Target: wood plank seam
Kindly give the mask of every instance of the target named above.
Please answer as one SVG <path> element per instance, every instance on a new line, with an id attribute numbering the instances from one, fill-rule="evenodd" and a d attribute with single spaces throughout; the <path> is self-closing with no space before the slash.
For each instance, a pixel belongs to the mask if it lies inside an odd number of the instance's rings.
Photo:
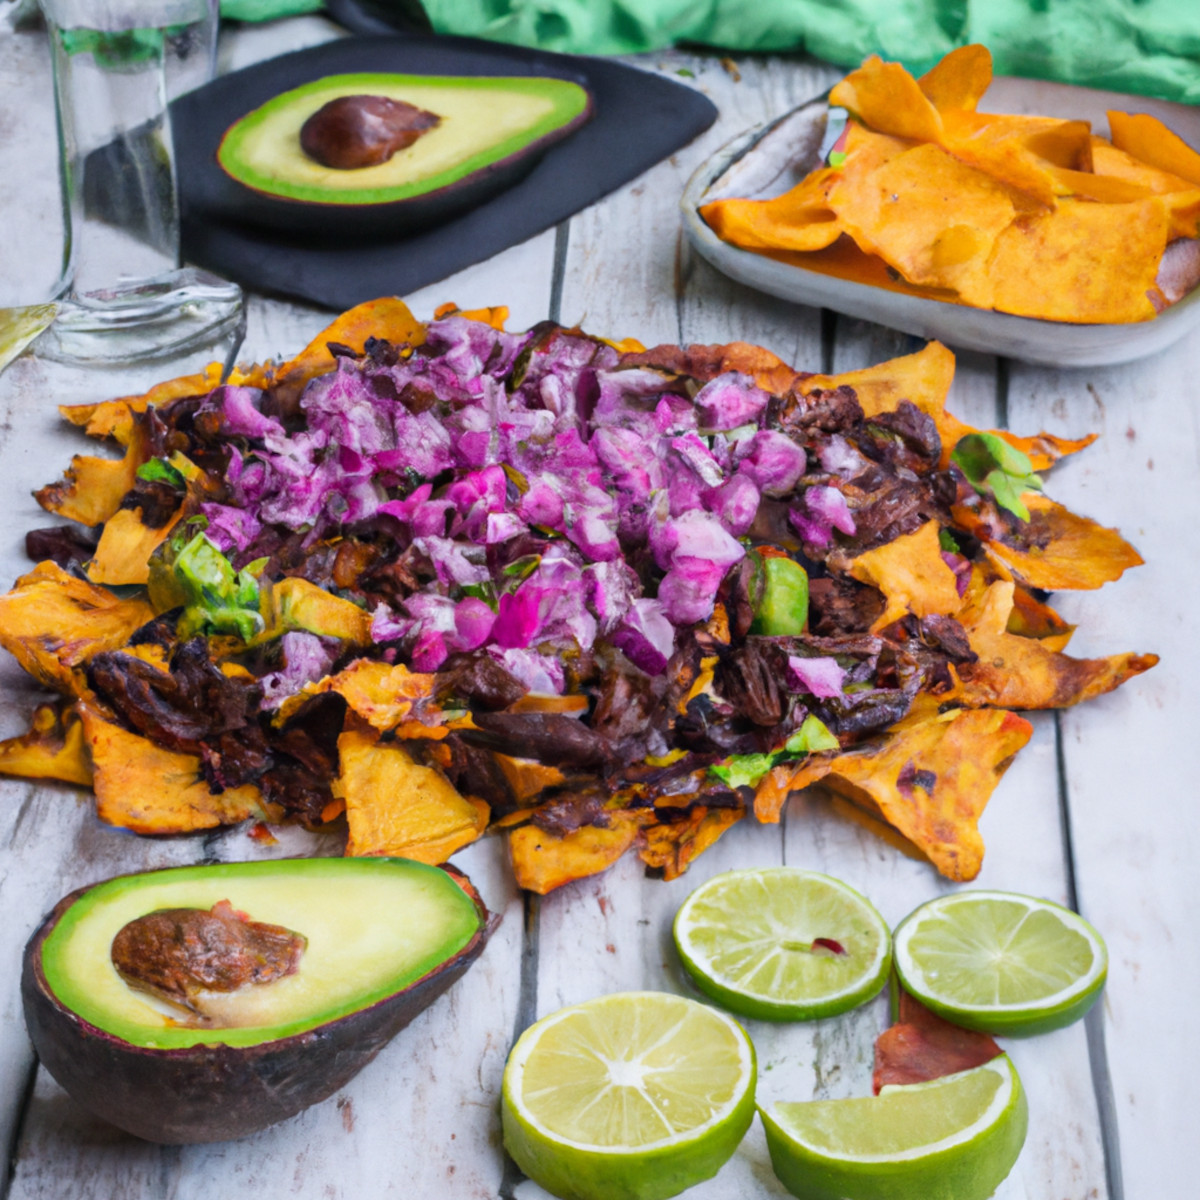
<path id="1" fill-rule="evenodd" d="M 556 323 L 561 323 L 563 290 L 569 246 L 570 219 L 559 223 L 555 230 L 555 243 L 549 304 L 548 319 Z"/>
<path id="2" fill-rule="evenodd" d="M 1085 1029 L 1093 1091 L 1099 1119 L 1104 1158 L 1106 1183 L 1109 1200 L 1124 1200 L 1119 1127 L 1104 1034 L 1104 1000 L 1089 1011 L 1085 1018 Z M 1062 840 L 1068 905 L 1075 911 L 1079 911 L 1074 842 L 1072 834 L 1069 787 L 1067 779 L 1061 710 L 1054 713 L 1055 755 Z"/>
<path id="3" fill-rule="evenodd" d="M 14 1122 L 9 1145 L 6 1148 L 6 1153 L 3 1166 L 3 1175 L 0 1181 L 0 1200 L 7 1200 L 16 1171 L 17 1156 L 27 1117 L 30 1109 L 35 1083 L 40 1066 L 39 1060 L 34 1053 L 22 1085 L 18 1119 Z"/>
<path id="4" fill-rule="evenodd" d="M 537 1020 L 539 948 L 539 935 L 541 908 L 541 896 L 527 891 L 523 898 L 524 902 L 523 939 L 517 1009 L 512 1038 L 513 1045 L 527 1027 Z M 527 1178 L 505 1150 L 504 1155 L 504 1167 L 499 1190 L 500 1200 L 515 1200 L 515 1188 Z"/>

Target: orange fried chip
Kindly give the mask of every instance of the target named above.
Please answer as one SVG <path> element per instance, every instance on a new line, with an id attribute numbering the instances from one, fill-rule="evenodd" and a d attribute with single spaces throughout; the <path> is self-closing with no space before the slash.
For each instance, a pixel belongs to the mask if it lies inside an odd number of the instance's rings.
<path id="1" fill-rule="evenodd" d="M 872 626 L 872 633 L 911 613 L 920 617 L 935 615 L 950 615 L 958 611 L 960 605 L 955 574 L 942 558 L 938 523 L 931 519 L 913 533 L 899 537 L 850 561 L 848 571 L 853 578 L 876 587 L 884 594 L 887 602 L 885 610 Z"/>
<path id="2" fill-rule="evenodd" d="M 1148 114 L 1129 114 L 1110 110 L 1107 114 L 1114 146 L 1153 167 L 1181 178 L 1196 186 L 1200 186 L 1200 154 L 1158 119 Z"/>
<path id="3" fill-rule="evenodd" d="M 614 864 L 639 838 L 641 819 L 635 814 L 618 810 L 607 813 L 608 825 L 586 825 L 561 835 L 544 830 L 533 824 L 523 825 L 509 833 L 509 844 L 516 881 L 520 887 L 543 895 L 563 885 L 601 872 Z"/>
<path id="4" fill-rule="evenodd" d="M 373 732 L 351 726 L 338 739 L 340 772 L 332 787 L 334 797 L 345 801 L 349 835 L 347 856 L 392 856 L 409 858 L 435 865 L 445 861 L 458 849 L 476 840 L 486 828 L 490 809 L 483 801 L 463 797 L 437 770 L 416 763 L 400 744 L 379 744 Z"/>
<path id="5" fill-rule="evenodd" d="M 831 245 L 843 232 L 836 214 L 829 205 L 827 193 L 837 171 L 827 168 L 812 173 L 785 194 L 768 200 L 725 199 L 714 201 L 700 208 L 701 216 L 719 237 L 728 242 L 749 249 L 779 249 L 793 251 L 816 251 Z"/>
<path id="6" fill-rule="evenodd" d="M 75 577 L 48 560 L 18 579 L 12 590 L 0 597 L 0 644 L 15 657 L 24 670 L 48 687 L 83 696 L 88 690 L 81 668 L 93 654 L 122 647 L 132 633 L 154 617 L 153 608 L 141 597 L 119 599 L 113 592 Z"/>
<path id="7" fill-rule="evenodd" d="M 378 660 L 358 659 L 336 674 L 307 685 L 296 696 L 288 698 L 280 708 L 279 722 L 287 721 L 308 698 L 327 692 L 335 692 L 343 697 L 354 713 L 380 732 L 393 729 L 411 715 L 416 702 L 431 696 L 435 677 L 429 674 L 414 673 L 402 664 L 390 665 Z M 437 727 L 429 727 L 426 737 L 445 736 L 445 731 Z"/>
<path id="8" fill-rule="evenodd" d="M 1008 186 L 984 172 L 964 163 L 935 144 L 925 143 L 904 151 L 873 167 L 860 156 L 848 156 L 839 178 L 829 190 L 829 203 L 842 225 L 862 248 L 879 255 L 912 283 L 954 291 L 969 303 L 990 308 L 993 290 L 987 263 L 997 236 L 1011 224 L 1016 212 Z"/>
<path id="9" fill-rule="evenodd" d="M 137 481 L 136 471 L 150 458 L 148 440 L 141 426 L 134 424 L 131 428 L 125 454 L 120 460 L 75 454 L 61 482 L 45 486 L 35 493 L 35 499 L 46 510 L 88 526 L 104 523 L 117 512 L 124 497 Z"/>
<path id="10" fill-rule="evenodd" d="M 327 347 L 329 342 L 340 343 L 361 354 L 368 338 L 375 338 L 401 344 L 420 345 L 424 340 L 424 325 L 416 319 L 403 301 L 394 297 L 383 297 L 356 306 L 340 314 L 335 321 L 315 337 L 301 353 L 278 368 L 270 382 L 273 387 L 299 392 L 308 381 L 335 369 L 336 359 Z"/>
<path id="11" fill-rule="evenodd" d="M 45 778 L 92 787 L 93 773 L 85 742 L 82 724 L 73 707 L 54 704 L 40 704 L 34 710 L 28 733 L 0 742 L 0 774 L 31 778 Z"/>
<path id="12" fill-rule="evenodd" d="M 1076 659 L 1056 651 L 1043 641 L 1015 635 L 1008 629 L 1013 610 L 1014 584 L 998 580 L 990 585 L 972 608 L 958 616 L 978 661 L 959 665 L 960 685 L 954 697 L 970 707 L 989 706 L 1029 709 L 1064 708 L 1113 690 L 1127 680 L 1153 667 L 1159 659 L 1156 655 L 1123 654 L 1099 659 Z"/>
<path id="13" fill-rule="evenodd" d="M 120 397 L 104 402 L 59 406 L 59 413 L 71 423 L 84 428 L 89 436 L 100 439 L 112 437 L 121 445 L 127 445 L 133 428 L 133 414 L 182 397 L 205 395 L 220 383 L 223 368 L 221 363 L 213 362 L 201 372 L 179 377 L 159 383 L 141 395 Z M 244 380 L 231 378 L 230 383 Z"/>
<path id="14" fill-rule="evenodd" d="M 953 49 L 936 65 L 919 79 L 918 84 L 921 91 L 943 115 L 952 110 L 974 111 L 991 82 L 993 69 L 991 53 L 984 45 L 972 44 Z"/>
<path id="15" fill-rule="evenodd" d="M 838 794 L 885 820 L 918 849 L 950 880 L 965 881 L 975 878 L 982 863 L 984 846 L 976 826 L 991 794 L 1016 753 L 1028 742 L 1033 730 L 1029 722 L 1011 712 L 995 709 L 954 709 L 945 713 L 911 718 L 887 734 L 884 740 L 832 756 L 811 756 L 798 768 L 780 766 L 769 774 L 776 776 L 761 806 L 756 794 L 755 811 L 761 821 L 778 821 L 777 797 L 821 781 Z"/>
<path id="16" fill-rule="evenodd" d="M 664 880 L 670 881 L 685 872 L 692 861 L 716 842 L 723 833 L 739 821 L 745 814 L 742 808 L 710 808 L 696 804 L 682 821 L 650 824 L 644 831 L 645 843 L 638 853 L 648 867 L 662 871 Z"/>
<path id="17" fill-rule="evenodd" d="M 1141 556 L 1118 532 L 1076 514 L 1040 494 L 1026 493 L 1023 498 L 1031 518 L 1020 526 L 1020 540 L 1005 526 L 995 527 L 970 508 L 957 504 L 952 510 L 955 522 L 983 541 L 986 554 L 1006 579 L 1015 576 L 1028 586 L 1051 591 L 1061 589 L 1092 590 L 1119 578 L 1126 569 L 1143 564 Z"/>
<path id="18" fill-rule="evenodd" d="M 198 756 L 169 751 L 107 719 L 97 707 L 82 701 L 77 705 L 94 771 L 94 787 L 99 818 L 109 824 L 144 834 L 179 834 L 236 823 L 262 814 L 258 789 L 249 784 L 214 794 L 201 774 Z"/>
<path id="19" fill-rule="evenodd" d="M 1032 212 L 1039 207 L 1052 208 L 1065 186 L 1056 174 L 1060 169 L 1091 170 L 1091 131 L 1087 122 L 1059 120 L 1047 117 L 968 113 L 946 114 L 943 147 L 958 159 L 1029 198 L 1018 197 L 1019 207 Z"/>
<path id="20" fill-rule="evenodd" d="M 155 528 L 143 524 L 141 508 L 119 510 L 106 521 L 94 555 L 87 568 L 88 578 L 94 583 L 113 586 L 146 584 L 149 579 L 149 561 L 153 552 L 168 536 L 182 515 L 182 508 L 162 526 Z"/>
<path id="21" fill-rule="evenodd" d="M 873 54 L 856 70 L 850 73 L 831 90 L 829 101 L 831 105 L 845 108 L 866 126 L 878 132 L 896 137 L 922 141 L 936 141 L 942 136 L 942 118 L 937 108 L 918 83 L 900 64 L 886 62 Z"/>
<path id="22" fill-rule="evenodd" d="M 1037 639 L 1044 648 L 1056 651 L 1064 651 L 1076 627 L 1067 622 L 1051 607 L 1039 601 L 1025 587 L 1015 586 L 1013 594 L 1013 606 L 1006 625 L 1007 632 L 1020 637 Z"/>
<path id="23" fill-rule="evenodd" d="M 1011 313 L 1075 323 L 1126 323 L 1152 319 L 1157 313 L 1150 298 L 1168 236 L 1169 212 L 1161 197 L 1153 196 L 1129 204 L 1100 204 L 1068 198 L 1062 200 L 1055 211 L 1033 219 L 1018 219 L 997 238 L 990 268 L 995 287 L 994 308 Z"/>

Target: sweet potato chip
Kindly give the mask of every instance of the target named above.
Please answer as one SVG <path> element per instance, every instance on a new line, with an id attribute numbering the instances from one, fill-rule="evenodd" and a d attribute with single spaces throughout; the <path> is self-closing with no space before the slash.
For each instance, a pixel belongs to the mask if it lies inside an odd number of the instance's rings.
<path id="1" fill-rule="evenodd" d="M 779 197 L 761 201 L 737 199 L 717 200 L 701 208 L 701 216 L 721 239 L 749 249 L 780 249 L 794 251 L 816 251 L 831 245 L 843 232 L 836 215 L 828 203 L 828 189 L 837 173 L 830 168 L 811 173 L 798 185 Z"/>
<path id="2" fill-rule="evenodd" d="M 923 141 L 938 141 L 942 134 L 942 118 L 937 108 L 915 79 L 899 64 L 886 62 L 872 54 L 862 65 L 839 82 L 830 92 L 829 104 L 845 108 L 872 130 L 895 137 Z"/>
<path id="3" fill-rule="evenodd" d="M 143 523 L 141 508 L 118 510 L 105 524 L 93 558 L 87 569 L 88 578 L 94 583 L 113 586 L 146 584 L 149 579 L 149 559 L 153 552 L 168 536 L 182 515 L 182 509 L 159 528 L 151 528 Z"/>
<path id="4" fill-rule="evenodd" d="M 201 372 L 179 377 L 160 383 L 141 395 L 121 397 L 106 401 L 86 404 L 58 406 L 60 414 L 71 423 L 84 429 L 89 436 L 99 439 L 112 438 L 122 445 L 127 445 L 134 426 L 133 414 L 181 397 L 205 395 L 221 381 L 222 363 L 213 362 Z M 231 379 L 230 382 L 244 382 L 244 379 Z"/>
<path id="5" fill-rule="evenodd" d="M 138 468 L 150 458 L 148 442 L 141 425 L 133 421 L 125 454 L 119 459 L 80 455 L 74 456 L 61 482 L 47 486 L 35 492 L 35 499 L 45 510 L 89 526 L 105 522 L 118 511 L 122 500 L 136 482 Z"/>
<path id="6" fill-rule="evenodd" d="M 1107 114 L 1114 146 L 1153 167 L 1181 178 L 1196 186 L 1200 186 L 1200 154 L 1158 119 L 1148 114 L 1130 114 L 1110 110 Z"/>
<path id="7" fill-rule="evenodd" d="M 1109 113 L 1113 142 L 1093 136 L 1088 122 L 1036 115 L 980 113 L 976 108 L 990 77 L 990 54 L 977 44 L 954 50 L 917 82 L 901 65 L 872 56 L 831 90 L 829 103 L 847 108 L 852 116 L 834 163 L 817 165 L 788 195 L 763 202 L 726 198 L 704 207 L 704 216 L 720 237 L 737 245 L 822 274 L 893 291 L 1041 319 L 1081 323 L 1127 323 L 1148 320 L 1191 290 L 1200 274 L 1200 261 L 1177 282 L 1157 281 L 1169 244 L 1200 234 L 1200 155 L 1153 117 Z"/>
<path id="8" fill-rule="evenodd" d="M 80 701 L 78 709 L 93 767 L 98 817 L 107 823 L 143 834 L 180 834 L 232 824 L 262 814 L 258 789 L 248 785 L 214 794 L 201 775 L 199 757 L 170 751 L 117 725 L 90 703 Z"/>
<path id="9" fill-rule="evenodd" d="M 1022 586 L 1014 586 L 1013 605 L 1006 627 L 1008 632 L 1017 636 L 1036 639 L 1047 649 L 1061 651 L 1065 649 L 1076 627 L 1068 623 L 1050 606 L 1039 601 L 1032 593 Z"/>
<path id="10" fill-rule="evenodd" d="M 509 786 L 515 802 L 522 805 L 534 799 L 548 788 L 558 786 L 566 781 L 566 776 L 559 767 L 547 765 L 531 759 L 513 757 L 494 752 L 493 757 Z"/>
<path id="11" fill-rule="evenodd" d="M 56 704 L 42 704 L 35 708 L 28 733 L 0 742 L 0 774 L 31 778 L 53 779 L 92 787 L 93 774 L 80 719 L 73 707 Z"/>
<path id="12" fill-rule="evenodd" d="M 1013 610 L 1014 584 L 998 580 L 989 586 L 974 606 L 958 616 L 978 661 L 959 665 L 960 686 L 955 693 L 955 699 L 969 706 L 1007 707 L 1032 710 L 1067 707 L 1110 691 L 1158 663 L 1158 656 L 1128 653 L 1095 659 L 1076 659 L 1056 651 L 1041 640 L 1016 635 L 1008 630 Z"/>
<path id="13" fill-rule="evenodd" d="M 28 673 L 50 688 L 79 695 L 88 693 L 81 668 L 94 653 L 122 648 L 132 633 L 155 616 L 149 604 L 141 598 L 118 599 L 112 592 L 75 577 L 48 560 L 17 580 L 12 590 L 0 598 L 0 644 L 11 653 Z"/>
<path id="14" fill-rule="evenodd" d="M 913 533 L 899 537 L 850 561 L 848 571 L 853 578 L 878 588 L 887 600 L 885 611 L 871 626 L 874 633 L 911 612 L 919 617 L 954 614 L 960 606 L 955 574 L 942 557 L 937 522 L 930 520 Z"/>
<path id="15" fill-rule="evenodd" d="M 956 291 L 968 303 L 990 308 L 993 290 L 987 264 L 998 235 L 1010 225 L 1016 213 L 1009 188 L 988 174 L 962 162 L 938 146 L 928 143 L 910 148 L 873 167 L 860 156 L 849 157 L 829 192 L 829 202 L 841 225 L 862 248 L 877 254 L 913 283 Z"/>
<path id="16" fill-rule="evenodd" d="M 1098 204 L 1083 200 L 1063 199 L 1054 212 L 1037 217 L 1017 220 L 997 238 L 989 271 L 995 284 L 994 307 L 1005 312 L 1073 323 L 1126 323 L 1151 319 L 1157 314 L 1148 294 L 1154 286 L 1169 229 L 1169 214 L 1161 197 L 1152 196 L 1127 204 Z"/>
<path id="17" fill-rule="evenodd" d="M 955 709 L 903 723 L 882 741 L 836 755 L 808 757 L 799 768 L 775 767 L 775 778 L 761 805 L 756 794 L 755 811 L 761 821 L 778 821 L 774 798 L 822 781 L 838 794 L 881 817 L 921 850 L 944 876 L 958 882 L 973 880 L 980 870 L 984 848 L 977 827 L 979 816 L 1014 755 L 1027 743 L 1033 731 L 1029 722 L 1010 712 L 994 709 Z"/>
<path id="18" fill-rule="evenodd" d="M 918 80 L 919 88 L 944 117 L 947 112 L 953 110 L 973 111 L 991 83 L 993 70 L 991 54 L 984 45 L 972 44 L 953 49 L 936 65 Z"/>
<path id="19" fill-rule="evenodd" d="M 399 344 L 419 345 L 424 339 L 424 324 L 418 321 L 400 298 L 384 297 L 355 306 L 339 315 L 335 321 L 317 335 L 301 353 L 278 368 L 270 382 L 272 387 L 297 393 L 309 380 L 335 370 L 336 359 L 327 346 L 331 342 L 350 347 L 357 353 L 362 353 L 366 342 L 371 337 Z"/>
<path id="20" fill-rule="evenodd" d="M 298 629 L 349 641 L 360 646 L 370 646 L 370 614 L 353 602 L 341 598 L 298 576 L 292 576 L 261 588 L 261 604 L 267 629 L 261 640 L 272 638 L 281 630 Z"/>
<path id="21" fill-rule="evenodd" d="M 664 879 L 669 881 L 681 875 L 702 852 L 714 844 L 724 832 L 738 822 L 745 814 L 742 808 L 709 808 L 703 805 L 697 805 L 689 811 L 684 820 L 670 823 L 657 823 L 647 826 L 644 832 L 645 843 L 638 853 L 648 867 L 662 871 Z"/>
<path id="22" fill-rule="evenodd" d="M 617 810 L 607 814 L 607 826 L 586 825 L 562 835 L 551 833 L 533 824 L 524 825 L 509 833 L 509 843 L 515 878 L 519 886 L 539 894 L 545 894 L 565 884 L 602 872 L 615 863 L 639 838 L 641 821 L 638 815 Z"/>
<path id="23" fill-rule="evenodd" d="M 1091 169 L 1091 128 L 1086 122 L 1057 120 L 1048 117 L 968 113 L 946 114 L 942 147 L 960 161 L 987 175 L 995 181 L 1022 194 L 1013 198 L 1017 208 L 1028 213 L 1055 206 L 1056 198 L 1067 186 L 1058 176 L 1058 169 Z"/>
<path id="24" fill-rule="evenodd" d="M 1117 532 L 1076 514 L 1041 494 L 1027 493 L 1022 497 L 1030 512 L 1030 521 L 1021 525 L 1017 533 L 983 519 L 975 510 L 957 504 L 952 511 L 955 522 L 983 541 L 987 555 L 1006 578 L 1015 576 L 1028 586 L 1050 591 L 1062 589 L 1092 590 L 1121 577 L 1125 570 L 1143 563 L 1139 553 Z"/>
<path id="25" fill-rule="evenodd" d="M 416 763 L 401 745 L 379 743 L 371 731 L 350 727 L 338 739 L 340 773 L 332 785 L 333 795 L 345 801 L 350 834 L 346 854 L 350 856 L 390 856 L 405 857 L 435 865 L 444 862 L 457 850 L 477 839 L 486 828 L 490 808 L 481 801 L 463 797 L 437 770 Z"/>
<path id="26" fill-rule="evenodd" d="M 410 672 L 403 664 L 392 665 L 377 660 L 359 659 L 338 673 L 307 686 L 281 706 L 278 723 L 282 723 L 291 717 L 297 708 L 313 696 L 331 691 L 340 694 L 353 712 L 375 729 L 382 732 L 393 729 L 411 715 L 416 701 L 428 698 L 433 688 L 434 675 Z M 444 735 L 444 730 L 436 727 L 426 727 L 425 735 L 432 738 Z"/>
<path id="27" fill-rule="evenodd" d="M 974 429 L 945 412 L 945 402 L 956 371 L 954 353 L 938 341 L 930 341 L 919 351 L 878 365 L 834 375 L 811 375 L 797 384 L 802 394 L 845 386 L 854 388 L 864 413 L 868 418 L 882 413 L 895 411 L 902 400 L 908 400 L 930 416 L 938 425 L 944 449 L 948 441 L 951 449 L 957 440 Z"/>

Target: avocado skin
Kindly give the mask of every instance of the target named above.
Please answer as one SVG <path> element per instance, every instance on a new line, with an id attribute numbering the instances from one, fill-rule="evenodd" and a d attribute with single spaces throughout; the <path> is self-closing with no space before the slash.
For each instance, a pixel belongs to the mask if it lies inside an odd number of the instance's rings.
<path id="1" fill-rule="evenodd" d="M 324 243 L 338 244 L 415 233 L 442 224 L 478 206 L 524 179 L 540 162 L 550 147 L 568 137 L 595 116 L 595 102 L 589 93 L 586 107 L 577 116 L 509 155 L 440 188 L 391 202 L 353 203 L 333 192 L 323 201 L 293 199 L 256 188 L 229 173 L 218 158 L 219 178 L 209 205 L 215 214 L 237 225 L 251 225 L 282 235 L 318 235 Z"/>
<path id="2" fill-rule="evenodd" d="M 402 1029 L 462 976 L 483 950 L 491 928 L 490 913 L 466 876 L 450 866 L 443 867 L 471 897 L 481 920 L 478 931 L 460 952 L 407 988 L 367 1008 L 298 1035 L 246 1047 L 215 1045 L 162 1050 L 136 1046 L 88 1023 L 64 1007 L 53 994 L 42 971 L 42 946 L 60 918 L 89 888 L 80 888 L 60 901 L 31 937 L 24 952 L 21 989 L 27 1028 L 41 1064 L 75 1101 L 97 1116 L 144 1140 L 167 1144 L 209 1143 L 241 1138 L 290 1117 L 333 1094 L 357 1074 Z"/>

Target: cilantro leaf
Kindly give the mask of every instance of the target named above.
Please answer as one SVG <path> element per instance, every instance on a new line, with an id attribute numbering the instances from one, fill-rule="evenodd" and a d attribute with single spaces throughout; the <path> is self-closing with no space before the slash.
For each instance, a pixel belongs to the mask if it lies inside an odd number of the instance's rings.
<path id="1" fill-rule="evenodd" d="M 996 435 L 989 433 L 972 433 L 960 439 L 950 457 L 977 491 L 991 495 L 998 506 L 1012 513 L 1024 522 L 1030 520 L 1030 512 L 1021 497 L 1025 491 L 1043 491 L 1043 481 L 1034 471 L 1029 457 Z"/>

